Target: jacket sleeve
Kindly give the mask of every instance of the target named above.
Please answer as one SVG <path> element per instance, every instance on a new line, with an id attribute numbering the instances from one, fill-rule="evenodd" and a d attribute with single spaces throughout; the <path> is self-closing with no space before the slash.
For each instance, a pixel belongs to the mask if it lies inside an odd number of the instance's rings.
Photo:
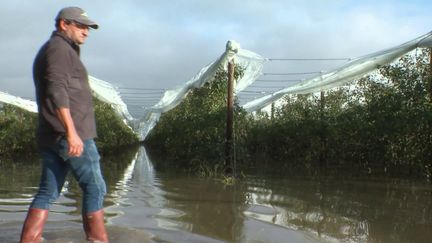
<path id="1" fill-rule="evenodd" d="M 70 54 L 66 47 L 62 46 L 57 44 L 58 45 L 52 45 L 47 49 L 46 58 L 46 75 L 45 79 L 47 82 L 47 95 L 57 109 L 60 108 L 69 108 L 68 81 L 70 77 L 72 66 Z"/>

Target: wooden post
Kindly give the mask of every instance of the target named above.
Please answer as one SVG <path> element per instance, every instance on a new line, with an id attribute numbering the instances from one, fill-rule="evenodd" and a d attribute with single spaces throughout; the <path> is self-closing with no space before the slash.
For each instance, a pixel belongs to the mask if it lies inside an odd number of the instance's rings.
<path id="1" fill-rule="evenodd" d="M 235 65 L 233 61 L 232 61 L 228 63 L 228 84 L 227 107 L 227 116 L 226 133 L 225 156 L 225 173 L 228 174 L 232 174 L 233 170 L 232 166 L 233 154 L 233 148 L 232 150 L 233 144 L 233 111 L 234 99 L 233 95 L 234 83 L 234 73 Z"/>
<path id="2" fill-rule="evenodd" d="M 271 118 L 270 116 L 271 120 L 274 120 L 275 106 L 275 102 L 272 102 L 271 107 Z"/>
<path id="3" fill-rule="evenodd" d="M 321 90 L 320 95 L 320 119 L 321 129 L 320 133 L 321 147 L 320 151 L 319 162 L 320 172 L 324 172 L 326 168 L 326 146 L 327 148 L 325 129 L 326 129 L 325 124 L 324 118 L 325 106 L 325 92 Z"/>
<path id="4" fill-rule="evenodd" d="M 429 99 L 432 104 L 432 48 L 429 48 L 429 53 L 430 51 L 429 56 L 430 57 L 429 60 L 430 69 L 429 72 L 429 78 L 428 87 Z"/>
<path id="5" fill-rule="evenodd" d="M 320 93 L 320 104 L 321 112 L 321 116 L 323 116 L 323 114 L 325 106 L 325 93 L 326 92 L 322 91 Z"/>

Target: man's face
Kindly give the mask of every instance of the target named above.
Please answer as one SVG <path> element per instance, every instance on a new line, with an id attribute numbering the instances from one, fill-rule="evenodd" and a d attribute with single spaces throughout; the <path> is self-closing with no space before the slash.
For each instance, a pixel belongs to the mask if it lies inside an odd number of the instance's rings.
<path id="1" fill-rule="evenodd" d="M 85 41 L 89 33 L 89 27 L 86 25 L 71 21 L 64 21 L 64 24 L 61 25 L 63 30 L 66 35 L 67 36 L 78 45 L 84 44 Z"/>

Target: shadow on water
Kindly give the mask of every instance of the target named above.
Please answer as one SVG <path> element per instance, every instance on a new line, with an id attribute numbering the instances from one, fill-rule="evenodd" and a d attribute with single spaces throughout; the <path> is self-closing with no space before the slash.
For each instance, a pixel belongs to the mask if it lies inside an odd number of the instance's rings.
<path id="1" fill-rule="evenodd" d="M 432 235 L 430 229 L 432 225 L 432 189 L 430 185 L 412 181 L 386 180 L 381 181 L 321 179 L 296 179 L 280 176 L 251 173 L 231 186 L 223 184 L 220 180 L 200 178 L 165 168 L 161 171 L 155 170 L 154 165 L 164 161 L 150 161 L 144 148 L 140 147 L 102 158 L 103 171 L 108 189 L 105 205 L 107 224 L 111 242 L 375 242 L 428 242 Z M 22 223 L 29 203 L 37 189 L 40 170 L 39 161 L 0 161 L 0 242 L 17 242 Z M 52 207 L 44 235 L 47 242 L 85 242 L 81 224 L 81 194 L 76 182 L 70 178 L 66 184 L 61 197 Z"/>

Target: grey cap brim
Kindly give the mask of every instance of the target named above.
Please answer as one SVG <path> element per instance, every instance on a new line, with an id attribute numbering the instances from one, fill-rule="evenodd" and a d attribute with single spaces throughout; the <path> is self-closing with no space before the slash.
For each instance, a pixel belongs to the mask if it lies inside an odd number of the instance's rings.
<path id="1" fill-rule="evenodd" d="M 81 24 L 86 25 L 94 29 L 98 29 L 99 27 L 99 25 L 93 21 L 87 18 L 76 18 L 73 20 Z"/>

